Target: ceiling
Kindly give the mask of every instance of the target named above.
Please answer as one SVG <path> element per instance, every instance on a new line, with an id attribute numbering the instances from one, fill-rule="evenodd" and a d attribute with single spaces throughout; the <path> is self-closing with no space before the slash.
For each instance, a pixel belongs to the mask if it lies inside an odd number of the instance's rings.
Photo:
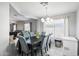
<path id="1" fill-rule="evenodd" d="M 13 5 L 12 6 L 10 10 L 11 10 L 10 13 L 11 16 L 12 14 L 11 18 L 14 17 L 18 19 L 24 20 L 23 19 L 25 20 L 30 19 L 34 18 L 32 19 L 37 19 L 45 16 L 45 8 L 39 3 L 41 2 L 14 2 L 9 4 Z M 53 16 L 67 13 L 71 12 L 75 12 L 79 7 L 79 3 L 77 2 L 48 2 L 48 9 L 47 10 L 48 16 Z M 12 8 L 12 7 L 15 9 L 14 11 Z M 13 10 L 13 11 L 12 12 L 12 10 Z"/>

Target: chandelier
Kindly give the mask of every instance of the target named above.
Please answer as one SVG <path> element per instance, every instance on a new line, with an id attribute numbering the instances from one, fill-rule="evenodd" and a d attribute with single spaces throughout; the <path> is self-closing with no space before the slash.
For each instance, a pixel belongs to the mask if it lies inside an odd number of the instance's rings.
<path id="1" fill-rule="evenodd" d="M 48 2 L 41 2 L 40 4 L 45 8 L 46 14 L 45 16 L 41 18 L 41 22 L 46 23 L 52 23 L 53 21 L 53 19 L 47 15 L 47 11 L 48 7 L 47 9 Z"/>

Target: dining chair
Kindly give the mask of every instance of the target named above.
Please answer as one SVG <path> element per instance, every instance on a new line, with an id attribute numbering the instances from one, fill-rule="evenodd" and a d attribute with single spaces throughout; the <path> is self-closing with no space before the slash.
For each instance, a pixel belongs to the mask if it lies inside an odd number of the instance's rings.
<path id="1" fill-rule="evenodd" d="M 41 35 L 45 35 L 47 33 L 45 32 L 41 32 Z"/>
<path id="2" fill-rule="evenodd" d="M 41 47 L 41 55 L 43 55 L 47 52 L 46 49 L 46 44 L 48 37 L 49 36 L 45 36 L 42 42 Z"/>
<path id="3" fill-rule="evenodd" d="M 35 34 L 34 32 L 30 32 L 30 35 L 31 37 L 36 35 Z"/>
<path id="4" fill-rule="evenodd" d="M 50 47 L 51 45 L 51 35 L 53 34 L 49 34 L 46 42 L 46 50 L 47 52 Z"/>
<path id="5" fill-rule="evenodd" d="M 51 34 L 44 36 L 44 38 L 43 38 L 41 46 L 42 46 L 42 50 L 41 54 L 42 56 L 44 52 L 45 55 L 45 52 L 46 54 L 49 48 L 50 43 L 51 45 L 51 39 L 50 38 Z"/>
<path id="6" fill-rule="evenodd" d="M 22 55 L 25 54 L 27 55 L 31 53 L 31 51 L 30 51 L 28 46 L 26 42 L 26 39 L 22 36 L 20 36 L 19 39 L 21 47 L 21 51 Z"/>
<path id="7" fill-rule="evenodd" d="M 23 35 L 27 41 L 27 39 L 30 39 L 30 35 L 28 31 L 23 31 Z"/>

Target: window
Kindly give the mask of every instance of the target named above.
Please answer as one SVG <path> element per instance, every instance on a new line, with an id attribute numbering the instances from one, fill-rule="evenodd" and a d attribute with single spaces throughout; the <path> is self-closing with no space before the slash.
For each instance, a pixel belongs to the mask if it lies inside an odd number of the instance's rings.
<path id="1" fill-rule="evenodd" d="M 64 36 L 64 19 L 60 19 L 58 20 L 54 20 L 54 26 L 55 26 L 54 30 L 55 34 L 54 32 L 55 37 L 59 37 Z"/>
<path id="2" fill-rule="evenodd" d="M 13 25 L 13 31 L 17 30 L 16 29 L 16 25 L 17 24 Z"/>
<path id="3" fill-rule="evenodd" d="M 65 35 L 65 23 L 64 19 L 56 19 L 52 21 L 54 22 L 50 24 L 44 23 L 44 32 L 48 33 L 46 34 L 52 33 L 54 33 L 52 34 L 56 37 L 60 37 Z"/>
<path id="4" fill-rule="evenodd" d="M 24 26 L 24 30 L 26 31 L 30 31 L 30 23 L 25 23 Z"/>

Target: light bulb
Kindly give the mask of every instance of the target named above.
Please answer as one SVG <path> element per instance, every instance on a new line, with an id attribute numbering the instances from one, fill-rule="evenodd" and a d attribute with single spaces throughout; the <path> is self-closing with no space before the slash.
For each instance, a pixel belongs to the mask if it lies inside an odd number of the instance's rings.
<path id="1" fill-rule="evenodd" d="M 42 20 L 40 21 L 45 22 L 45 19 L 43 18 L 40 19 Z"/>
<path id="2" fill-rule="evenodd" d="M 53 19 L 50 19 L 50 22 L 53 22 Z"/>
<path id="3" fill-rule="evenodd" d="M 46 21 L 49 21 L 51 19 L 48 17 L 47 16 Z"/>

